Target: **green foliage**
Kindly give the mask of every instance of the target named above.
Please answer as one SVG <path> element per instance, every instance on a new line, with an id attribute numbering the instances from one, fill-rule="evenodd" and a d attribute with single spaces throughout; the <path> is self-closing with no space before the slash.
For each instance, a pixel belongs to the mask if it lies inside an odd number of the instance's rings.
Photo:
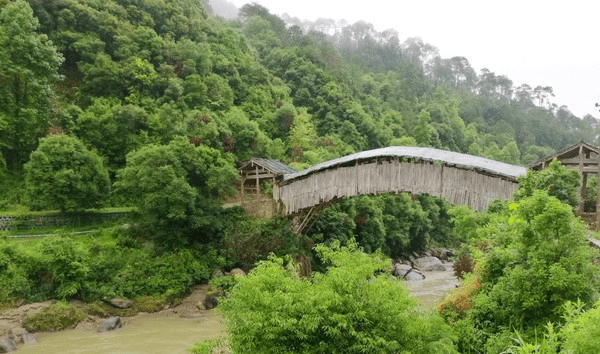
<path id="1" fill-rule="evenodd" d="M 9 166 L 17 169 L 26 161 L 27 157 L 36 147 L 38 138 L 42 137 L 51 125 L 51 119 L 54 114 L 53 104 L 55 100 L 54 92 L 51 86 L 54 81 L 58 79 L 58 67 L 63 63 L 63 58 L 46 35 L 37 33 L 39 22 L 32 10 L 26 1 L 19 0 L 9 2 L 0 8 L 0 77 L 3 87 L 0 93 L 0 150 Z"/>
<path id="2" fill-rule="evenodd" d="M 578 192 L 581 177 L 577 171 L 568 169 L 562 165 L 555 159 L 550 163 L 546 169 L 539 171 L 528 170 L 527 174 L 518 179 L 519 184 L 519 188 L 515 191 L 514 196 L 515 200 L 519 200 L 533 195 L 535 190 L 543 190 L 547 191 L 549 195 L 553 196 L 575 209 L 580 202 L 580 198 Z"/>
<path id="3" fill-rule="evenodd" d="M 514 329 L 518 330 L 529 339 L 535 330 L 550 321 L 559 322 L 563 305 L 568 301 L 580 300 L 586 304 L 591 304 L 597 296 L 598 278 L 598 268 L 592 264 L 593 252 L 587 244 L 584 225 L 574 216 L 570 207 L 542 191 L 534 191 L 533 196 L 524 198 L 517 204 L 511 205 L 511 218 L 496 218 L 484 228 L 494 247 L 484 255 L 480 277 L 481 290 L 474 299 L 474 304 L 465 322 L 474 332 L 470 334 L 464 333 L 463 345 L 471 350 L 485 346 L 493 352 L 499 348 L 506 348 L 509 337 L 500 334 L 510 332 Z M 478 336 L 480 342 L 474 347 L 468 344 L 472 335 Z"/>
<path id="4" fill-rule="evenodd" d="M 45 209 L 50 210 L 58 209 L 62 211 L 75 210 L 97 207 L 108 193 L 110 184 L 108 173 L 100 157 L 93 151 L 88 150 L 79 139 L 66 135 L 50 135 L 40 140 L 40 145 L 30 156 L 29 162 L 24 166 L 26 183 L 30 201 L 31 208 L 35 210 Z"/>
<path id="5" fill-rule="evenodd" d="M 597 353 L 600 346 L 598 339 L 600 328 L 598 322 L 600 313 L 598 304 L 593 308 L 586 311 L 582 302 L 579 301 L 575 302 L 566 302 L 564 305 L 564 323 L 558 323 L 548 322 L 544 328 L 545 333 L 541 336 L 529 341 L 525 339 L 517 332 L 513 338 L 516 344 L 509 347 L 505 352 L 508 353 L 537 353 L 541 354 L 568 353 Z"/>
<path id="6" fill-rule="evenodd" d="M 64 302 L 57 302 L 43 308 L 38 312 L 26 318 L 23 325 L 29 332 L 46 331 L 55 331 L 65 329 L 75 325 L 86 317 L 86 314 L 84 310 L 68 303 Z"/>
<path id="7" fill-rule="evenodd" d="M 425 316 L 416 311 L 414 301 L 409 296 L 405 288 L 385 274 L 374 276 L 375 272 L 389 269 L 389 261 L 379 253 L 368 255 L 359 251 L 355 243 L 350 243 L 349 247 L 333 247 L 317 246 L 316 250 L 323 262 L 329 265 L 325 273 L 314 273 L 311 280 L 293 276 L 293 263 L 283 267 L 283 259 L 273 256 L 267 261 L 259 262 L 256 268 L 245 278 L 240 278 L 228 297 L 222 301 L 218 308 L 227 320 L 228 337 L 233 351 L 241 353 L 285 353 L 289 352 L 312 353 L 352 353 L 409 351 L 413 353 L 428 353 L 432 352 L 449 353 L 456 352 L 450 330 L 435 316 Z"/>
<path id="8" fill-rule="evenodd" d="M 56 235 L 22 244 L 15 244 L 0 239 L 0 280 L 2 284 L 0 295 L 0 303 L 13 303 L 18 300 L 33 302 L 59 298 L 64 299 L 76 298 L 91 302 L 106 297 L 123 297 L 135 300 L 134 310 L 139 311 L 151 309 L 163 304 L 166 299 L 186 293 L 192 285 L 207 281 L 214 269 L 222 268 L 228 264 L 223 254 L 214 247 L 205 246 L 192 249 L 164 252 L 160 252 L 147 243 L 145 247 L 133 248 L 119 246 L 114 238 L 131 231 L 119 231 L 115 236 L 105 232 L 95 237 L 81 237 L 76 238 Z"/>
<path id="9" fill-rule="evenodd" d="M 296 255 L 304 252 L 306 240 L 298 237 L 291 228 L 289 223 L 286 219 L 276 218 L 267 221 L 245 218 L 230 225 L 226 231 L 223 243 L 223 248 L 229 260 L 236 266 L 246 269 L 250 269 L 257 261 L 266 259 L 269 254 L 272 253 L 282 256 L 288 254 Z"/>
<path id="10" fill-rule="evenodd" d="M 597 352 L 600 347 L 600 304 L 596 304 L 595 308 L 585 311 L 581 311 L 581 305 L 578 308 L 570 304 L 565 307 L 567 313 L 565 316 L 567 321 L 565 325 L 561 328 L 560 335 L 564 340 L 563 349 L 564 352 L 582 353 L 592 353 Z"/>
<path id="11" fill-rule="evenodd" d="M 219 203 L 220 198 L 231 194 L 233 190 L 233 182 L 237 180 L 237 173 L 230 160 L 216 150 L 203 146 L 195 147 L 182 137 L 166 145 L 148 145 L 128 155 L 126 167 L 119 171 L 115 186 L 118 193 L 126 197 L 137 208 L 142 220 L 157 242 L 169 246 L 181 245 L 193 242 L 193 233 L 199 230 L 215 228 L 220 224 L 219 219 L 222 212 Z"/>
<path id="12" fill-rule="evenodd" d="M 319 218 L 309 232 L 310 237 L 317 242 L 329 242 L 337 240 L 344 244 L 353 236 L 365 251 L 370 252 L 380 249 L 392 257 L 397 257 L 410 252 L 423 250 L 435 244 L 450 246 L 455 242 L 455 238 L 450 221 L 450 205 L 442 199 L 425 195 L 419 195 L 413 200 L 412 196 L 405 193 L 395 195 L 389 194 L 378 196 L 361 196 L 354 198 L 346 198 L 322 211 Z"/>
<path id="13" fill-rule="evenodd" d="M 74 239 L 63 236 L 45 238 L 40 244 L 40 252 L 46 273 L 43 277 L 41 287 L 51 294 L 55 294 L 59 299 L 64 299 L 73 297 L 80 292 L 90 271 L 89 265 L 90 261 L 90 256 L 88 251 L 81 243 Z"/>
<path id="14" fill-rule="evenodd" d="M 201 342 L 196 343 L 191 347 L 187 350 L 192 354 L 227 354 L 231 353 L 228 342 L 226 338 L 221 338 L 219 339 L 211 339 L 205 340 Z"/>

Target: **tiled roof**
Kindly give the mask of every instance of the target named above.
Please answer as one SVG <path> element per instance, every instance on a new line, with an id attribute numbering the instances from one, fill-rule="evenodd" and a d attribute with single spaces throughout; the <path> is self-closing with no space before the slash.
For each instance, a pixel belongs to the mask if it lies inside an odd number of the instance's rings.
<path id="1" fill-rule="evenodd" d="M 244 164 L 241 168 L 242 169 L 252 163 L 254 163 L 272 172 L 273 173 L 282 175 L 296 173 L 297 171 L 281 162 L 278 160 L 268 159 L 262 158 L 254 157 Z"/>
<path id="2" fill-rule="evenodd" d="M 474 169 L 493 174 L 507 177 L 513 179 L 525 174 L 527 170 L 525 167 L 509 164 L 480 157 L 459 153 L 431 148 L 421 147 L 392 146 L 378 149 L 360 152 L 316 165 L 302 171 L 292 174 L 286 174 L 283 180 L 287 182 L 315 172 L 329 168 L 334 168 L 339 165 L 347 164 L 358 160 L 369 159 L 379 157 L 389 157 L 412 158 L 428 161 L 437 161 L 450 166 L 455 166 L 468 169 Z"/>

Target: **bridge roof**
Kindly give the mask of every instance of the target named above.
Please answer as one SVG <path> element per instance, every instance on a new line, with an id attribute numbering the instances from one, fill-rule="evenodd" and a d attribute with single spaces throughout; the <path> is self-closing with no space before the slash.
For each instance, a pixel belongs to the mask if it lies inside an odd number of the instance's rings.
<path id="1" fill-rule="evenodd" d="M 425 147 L 392 146 L 388 147 L 360 152 L 318 164 L 302 171 L 295 173 L 284 175 L 284 183 L 323 170 L 343 165 L 360 160 L 366 160 L 378 157 L 395 157 L 416 159 L 424 161 L 436 162 L 440 162 L 447 166 L 454 166 L 458 168 L 469 169 L 475 169 L 487 174 L 496 175 L 513 180 L 522 175 L 526 174 L 526 167 L 518 166 L 471 155 Z"/>

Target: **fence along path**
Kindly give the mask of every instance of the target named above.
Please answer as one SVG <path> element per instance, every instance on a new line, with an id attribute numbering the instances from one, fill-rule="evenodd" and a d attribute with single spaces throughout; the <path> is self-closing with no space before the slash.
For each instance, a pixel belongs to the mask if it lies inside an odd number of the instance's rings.
<path id="1" fill-rule="evenodd" d="M 340 198 L 368 194 L 409 192 L 414 194 L 423 193 L 443 197 L 455 204 L 466 204 L 479 211 L 484 210 L 491 199 L 498 198 L 510 199 L 517 186 L 516 178 L 526 173 L 527 168 L 470 155 L 430 148 L 414 147 L 389 147 L 357 153 L 322 163 L 297 173 L 286 174 L 281 182 L 274 186 L 273 197 L 280 205 L 282 214 L 289 215 Z"/>

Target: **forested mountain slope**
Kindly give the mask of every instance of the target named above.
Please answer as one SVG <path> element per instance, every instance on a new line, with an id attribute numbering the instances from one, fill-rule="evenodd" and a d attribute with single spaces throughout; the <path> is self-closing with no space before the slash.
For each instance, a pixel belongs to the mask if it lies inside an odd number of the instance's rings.
<path id="1" fill-rule="evenodd" d="M 244 5 L 237 20 L 226 21 L 207 12 L 198 0 L 120 0 L 2 1 L 0 7 L 0 77 L 6 89 L 0 92 L 0 160 L 13 175 L 17 175 L 42 136 L 63 133 L 76 136 L 103 158 L 114 180 L 117 170 L 124 167 L 126 154 L 148 144 L 166 144 L 177 136 L 185 136 L 191 143 L 216 149 L 233 163 L 254 156 L 277 158 L 299 169 L 355 151 L 393 145 L 420 145 L 469 153 L 516 164 L 529 162 L 581 139 L 597 144 L 598 121 L 590 116 L 581 120 L 566 109 L 550 103 L 551 87 L 514 86 L 509 78 L 484 69 L 477 75 L 466 58 L 441 59 L 434 47 L 412 37 L 402 42 L 394 31 L 376 32 L 370 24 L 362 22 L 339 27 L 332 19 L 308 23 L 287 17 L 285 21 L 257 4 Z"/>

